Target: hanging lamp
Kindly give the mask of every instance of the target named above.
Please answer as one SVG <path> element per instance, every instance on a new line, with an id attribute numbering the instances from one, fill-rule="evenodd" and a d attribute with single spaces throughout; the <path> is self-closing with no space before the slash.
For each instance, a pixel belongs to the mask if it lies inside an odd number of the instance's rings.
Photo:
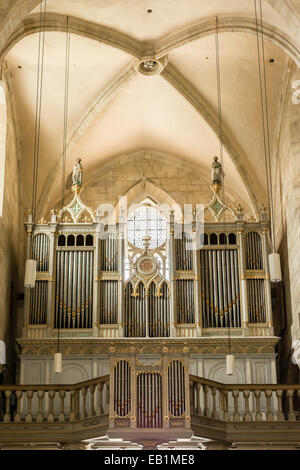
<path id="1" fill-rule="evenodd" d="M 45 29 L 46 0 L 44 0 L 44 8 L 42 2 L 40 6 L 40 26 L 38 50 L 37 84 L 36 91 L 36 104 L 35 127 L 34 153 L 33 164 L 32 198 L 32 215 L 29 216 L 30 223 L 34 223 L 36 212 L 37 187 L 38 171 L 38 163 L 40 143 L 40 129 L 41 115 L 42 99 L 43 79 L 44 61 Z M 34 288 L 36 279 L 36 266 L 37 264 L 35 259 L 33 259 L 32 246 L 30 248 L 32 258 L 26 260 L 25 271 L 24 286 L 27 288 Z"/>
<path id="2" fill-rule="evenodd" d="M 66 162 L 67 133 L 68 115 L 68 108 L 69 86 L 69 76 L 70 54 L 70 42 L 69 23 L 69 19 L 67 16 L 66 41 L 65 68 L 65 85 L 64 108 L 64 119 L 63 142 L 62 167 L 62 179 L 61 183 L 62 197 L 62 210 L 64 206 L 65 196 L 65 184 Z M 60 309 L 58 309 L 57 324 L 57 351 L 54 355 L 54 359 L 53 364 L 55 374 L 62 372 L 62 355 L 59 350 L 60 344 Z"/>
<path id="3" fill-rule="evenodd" d="M 270 147 L 269 116 L 267 94 L 267 86 L 265 62 L 264 39 L 263 17 L 262 12 L 262 2 L 259 0 L 260 14 L 261 42 L 263 69 L 261 66 L 261 57 L 259 39 L 259 24 L 258 17 L 257 0 L 254 0 L 256 25 L 259 74 L 260 82 L 261 104 L 262 110 L 263 132 L 264 142 L 265 160 L 267 183 L 268 200 L 270 209 L 271 231 L 271 241 L 272 253 L 270 253 L 268 257 L 270 278 L 271 282 L 281 282 L 282 278 L 280 256 L 276 251 L 274 218 L 273 195 L 272 186 L 271 163 Z"/>

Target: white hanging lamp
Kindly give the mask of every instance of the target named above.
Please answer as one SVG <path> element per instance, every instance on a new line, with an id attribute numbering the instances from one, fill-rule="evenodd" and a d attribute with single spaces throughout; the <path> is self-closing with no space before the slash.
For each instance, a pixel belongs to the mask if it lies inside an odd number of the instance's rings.
<path id="1" fill-rule="evenodd" d="M 33 288 L 35 287 L 36 273 L 36 260 L 31 259 L 27 259 L 26 261 L 25 270 L 25 277 L 24 286 L 28 288 Z"/>
<path id="2" fill-rule="evenodd" d="M 234 355 L 230 354 L 226 356 L 226 374 L 229 375 L 234 375 Z"/>
<path id="3" fill-rule="evenodd" d="M 277 283 L 282 281 L 281 265 L 280 260 L 280 256 L 278 253 L 272 252 L 274 253 L 269 254 L 268 258 L 269 260 L 269 264 L 270 278 L 271 282 L 275 282 Z"/>
<path id="4" fill-rule="evenodd" d="M 62 354 L 60 352 L 56 352 L 54 355 L 54 373 L 61 373 L 62 371 Z"/>

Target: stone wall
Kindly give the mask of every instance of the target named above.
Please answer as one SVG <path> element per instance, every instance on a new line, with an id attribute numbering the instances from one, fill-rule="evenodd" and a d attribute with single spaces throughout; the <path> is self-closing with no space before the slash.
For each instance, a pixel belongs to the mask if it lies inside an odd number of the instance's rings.
<path id="1" fill-rule="evenodd" d="M 18 270 L 21 241 L 20 239 L 22 224 L 20 217 L 20 193 L 19 174 L 18 145 L 15 132 L 15 127 L 12 103 L 9 88 L 6 83 L 7 111 L 6 159 L 5 164 L 4 195 L 2 215 L 0 218 L 0 291 L 0 339 L 4 340 L 7 346 L 7 369 L 9 377 L 13 376 L 15 371 L 14 350 L 12 339 L 15 335 L 15 325 L 14 310 L 18 292 L 19 275 Z"/>
<path id="2" fill-rule="evenodd" d="M 300 339 L 300 325 L 299 321 L 300 311 L 300 104 L 296 105 L 292 103 L 292 92 L 291 85 L 292 81 L 300 78 L 299 72 L 291 77 L 286 94 L 277 156 L 273 161 L 272 170 L 274 197 L 274 214 L 276 241 L 276 248 L 281 256 L 286 315 L 286 329 L 283 334 L 283 341 L 280 349 L 281 355 L 280 361 L 281 381 L 294 382 L 298 381 L 299 369 L 291 364 L 291 345 L 293 340 Z"/>

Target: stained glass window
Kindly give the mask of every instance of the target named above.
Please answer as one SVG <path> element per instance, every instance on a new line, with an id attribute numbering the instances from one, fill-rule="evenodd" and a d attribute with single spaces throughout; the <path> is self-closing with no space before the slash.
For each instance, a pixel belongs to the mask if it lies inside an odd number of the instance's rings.
<path id="1" fill-rule="evenodd" d="M 166 236 L 167 224 L 166 219 L 159 211 L 152 207 L 146 206 L 141 206 L 134 211 L 129 217 L 127 221 L 127 231 L 128 241 L 139 248 L 144 248 L 143 238 L 148 235 L 151 237 L 150 244 L 151 249 L 155 248 L 163 244 L 166 240 Z"/>

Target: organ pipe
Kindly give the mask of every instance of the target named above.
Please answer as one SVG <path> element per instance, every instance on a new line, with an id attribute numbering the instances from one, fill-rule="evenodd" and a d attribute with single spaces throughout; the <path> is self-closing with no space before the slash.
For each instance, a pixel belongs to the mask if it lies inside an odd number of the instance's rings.
<path id="1" fill-rule="evenodd" d="M 55 327 L 66 328 L 92 328 L 93 285 L 93 250 L 88 250 L 82 251 L 62 250 L 57 252 L 56 273 L 56 291 L 55 314 Z"/>
<path id="2" fill-rule="evenodd" d="M 252 270 L 263 269 L 263 265 L 262 248 L 261 238 L 259 234 L 255 232 L 248 232 L 245 237 L 246 241 L 245 245 L 246 255 L 246 269 Z"/>
<path id="3" fill-rule="evenodd" d="M 114 369 L 114 410 L 117 415 L 121 417 L 126 417 L 131 410 L 131 368 L 127 361 L 122 360 L 118 362 Z"/>
<path id="4" fill-rule="evenodd" d="M 34 236 L 33 240 L 32 249 L 33 258 L 36 262 L 36 272 L 47 272 L 49 269 L 49 252 L 50 242 L 49 237 L 45 234 L 40 233 Z"/>
<path id="5" fill-rule="evenodd" d="M 36 281 L 34 289 L 32 289 L 30 293 L 29 310 L 29 325 L 41 325 L 47 323 L 47 314 L 48 292 L 48 281 Z"/>
<path id="6" fill-rule="evenodd" d="M 200 264 L 201 272 L 205 279 L 202 285 L 202 302 L 203 326 L 206 328 L 212 328 L 216 327 L 220 328 L 229 326 L 236 327 L 240 327 L 240 302 L 239 279 L 238 257 L 237 250 L 225 249 L 220 249 L 216 250 L 212 249 L 204 250 L 200 251 Z"/>
<path id="7" fill-rule="evenodd" d="M 176 289 L 177 311 L 177 320 L 178 324 L 194 323 L 194 284 L 193 280 L 176 280 Z"/>
<path id="8" fill-rule="evenodd" d="M 182 416 L 185 411 L 185 379 L 184 368 L 181 362 L 176 360 L 171 362 L 168 368 L 168 394 L 169 410 L 170 414 L 176 417 Z"/>
<path id="9" fill-rule="evenodd" d="M 118 241 L 115 234 L 108 234 L 106 238 L 100 240 L 100 265 L 101 271 L 118 271 Z"/>
<path id="10" fill-rule="evenodd" d="M 266 322 L 265 299 L 265 288 L 263 279 L 248 279 L 247 282 L 248 304 L 249 312 L 249 323 L 262 323 Z"/>
<path id="11" fill-rule="evenodd" d="M 100 286 L 100 324 L 117 324 L 118 297 L 118 281 L 101 281 Z"/>
<path id="12" fill-rule="evenodd" d="M 140 373 L 137 377 L 137 418 L 137 428 L 162 428 L 162 378 L 160 374 L 151 372 L 149 373 Z"/>

